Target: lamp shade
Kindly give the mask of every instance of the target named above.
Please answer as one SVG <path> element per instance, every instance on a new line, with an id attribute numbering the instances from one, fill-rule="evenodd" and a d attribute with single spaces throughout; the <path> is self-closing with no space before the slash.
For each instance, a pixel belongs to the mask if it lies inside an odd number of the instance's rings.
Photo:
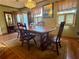
<path id="1" fill-rule="evenodd" d="M 25 7 L 32 9 L 32 8 L 36 7 L 36 2 L 32 0 L 28 0 L 26 4 L 25 2 Z"/>

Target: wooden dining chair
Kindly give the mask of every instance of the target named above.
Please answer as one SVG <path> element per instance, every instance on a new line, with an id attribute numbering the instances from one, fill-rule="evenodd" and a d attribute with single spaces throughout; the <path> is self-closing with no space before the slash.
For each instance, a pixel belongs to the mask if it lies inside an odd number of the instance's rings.
<path id="1" fill-rule="evenodd" d="M 18 32 L 17 38 L 21 37 L 20 36 L 20 27 L 24 26 L 23 25 L 22 23 L 17 23 L 17 34 Z"/>
<path id="2" fill-rule="evenodd" d="M 17 23 L 17 34 L 18 32 L 17 38 L 21 37 L 20 36 L 20 33 L 19 28 L 21 24 L 22 23 Z"/>
<path id="3" fill-rule="evenodd" d="M 28 49 L 29 51 L 30 47 L 30 40 L 32 40 L 33 39 L 36 46 L 37 44 L 35 39 L 35 35 L 29 34 L 31 33 L 26 30 L 28 29 L 22 29 L 22 27 L 18 30 L 20 30 L 20 40 L 22 43 L 22 47 L 24 45 L 25 41 L 27 41 Z M 25 24 L 23 28 L 25 27 L 26 28 Z"/>
<path id="4" fill-rule="evenodd" d="M 61 42 L 60 37 L 61 39 L 62 33 L 64 28 L 65 22 L 61 22 L 59 29 L 57 36 L 56 36 L 52 38 L 51 39 L 51 44 L 54 43 L 56 44 L 56 50 L 58 56 L 59 54 L 59 46 L 61 49 Z"/>

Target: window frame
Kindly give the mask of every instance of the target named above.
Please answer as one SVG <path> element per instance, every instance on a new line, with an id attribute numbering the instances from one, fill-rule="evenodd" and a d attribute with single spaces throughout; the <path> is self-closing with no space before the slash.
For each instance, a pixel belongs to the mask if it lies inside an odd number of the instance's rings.
<path id="1" fill-rule="evenodd" d="M 62 15 L 64 15 L 64 17 L 65 25 L 70 26 L 75 26 L 76 16 L 76 14 L 74 13 L 68 13 L 64 14 L 58 14 L 58 17 Z M 73 14 L 73 24 L 66 24 L 66 21 L 67 17 L 66 19 L 67 15 L 71 15 L 69 14 Z"/>
<path id="2" fill-rule="evenodd" d="M 70 25 L 71 26 L 75 25 L 75 21 L 76 21 L 75 17 L 75 13 L 69 13 L 65 14 L 66 15 L 65 18 L 65 22 L 67 18 L 66 19 L 67 15 L 71 15 L 72 14 L 73 16 L 73 24 L 67 24 L 65 25 Z"/>

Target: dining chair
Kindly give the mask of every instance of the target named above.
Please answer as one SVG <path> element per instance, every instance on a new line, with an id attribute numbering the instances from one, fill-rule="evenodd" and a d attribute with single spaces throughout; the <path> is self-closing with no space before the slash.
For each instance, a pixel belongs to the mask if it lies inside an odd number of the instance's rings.
<path id="1" fill-rule="evenodd" d="M 17 23 L 17 31 L 18 33 L 17 38 L 19 38 L 20 37 L 20 33 L 19 28 L 21 24 L 22 23 Z"/>
<path id="2" fill-rule="evenodd" d="M 25 41 L 27 41 L 28 49 L 29 51 L 30 47 L 30 40 L 32 40 L 32 38 L 36 46 L 37 44 L 35 39 L 35 35 L 30 34 L 29 30 L 28 32 L 27 30 L 25 24 L 24 27 L 20 27 L 19 31 L 20 29 L 20 40 L 22 43 L 22 47 L 24 45 Z M 25 28 L 25 29 L 24 30 L 24 28 Z"/>
<path id="3" fill-rule="evenodd" d="M 62 33 L 64 28 L 65 22 L 61 22 L 59 29 L 57 36 L 56 36 L 52 38 L 51 39 L 51 44 L 54 43 L 56 44 L 56 50 L 58 56 L 59 54 L 59 46 L 61 49 L 61 42 L 60 37 L 61 39 Z"/>

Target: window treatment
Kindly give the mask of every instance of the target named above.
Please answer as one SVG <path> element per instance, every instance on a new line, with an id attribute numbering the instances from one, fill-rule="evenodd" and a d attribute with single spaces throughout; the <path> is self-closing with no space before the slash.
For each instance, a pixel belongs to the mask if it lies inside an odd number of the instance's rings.
<path id="1" fill-rule="evenodd" d="M 76 8 L 77 4 L 77 0 L 66 0 L 58 2 L 57 1 L 58 11 L 68 10 Z"/>

